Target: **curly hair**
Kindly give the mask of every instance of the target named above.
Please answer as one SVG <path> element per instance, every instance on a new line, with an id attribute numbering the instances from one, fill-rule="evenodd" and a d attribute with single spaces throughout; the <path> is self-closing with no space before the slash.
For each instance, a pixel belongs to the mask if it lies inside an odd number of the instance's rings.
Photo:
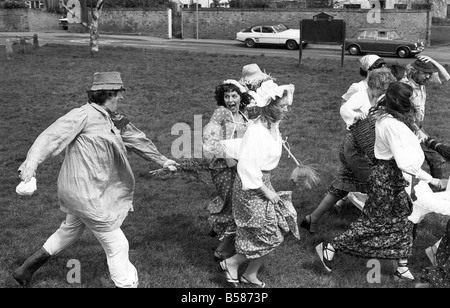
<path id="1" fill-rule="evenodd" d="M 215 87 L 215 93 L 214 97 L 216 101 L 218 106 L 221 106 L 226 107 L 226 105 L 224 99 L 224 94 L 227 92 L 231 92 L 236 91 L 234 92 L 238 93 L 241 98 L 239 109 L 240 110 L 242 111 L 250 102 L 252 98 L 250 94 L 246 93 L 242 93 L 238 87 L 236 85 L 232 84 L 221 84 Z"/>
<path id="2" fill-rule="evenodd" d="M 396 81 L 396 79 L 389 68 L 383 67 L 384 68 L 375 69 L 370 72 L 367 81 L 369 88 L 374 89 L 380 89 L 384 91 L 386 91 L 391 83 Z"/>
<path id="3" fill-rule="evenodd" d="M 397 81 L 390 84 L 386 92 L 385 96 L 378 104 L 378 105 L 371 110 L 371 113 L 378 111 L 380 117 L 390 115 L 407 125 L 412 131 L 416 131 L 417 127 L 414 122 L 415 118 L 417 112 L 412 103 L 411 98 L 413 94 L 413 90 L 411 86 L 407 84 L 402 82 Z"/>

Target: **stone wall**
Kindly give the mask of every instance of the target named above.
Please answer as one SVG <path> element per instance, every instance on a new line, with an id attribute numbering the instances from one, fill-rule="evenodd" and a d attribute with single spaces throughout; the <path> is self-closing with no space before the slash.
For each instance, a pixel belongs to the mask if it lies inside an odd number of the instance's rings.
<path id="1" fill-rule="evenodd" d="M 235 39 L 235 33 L 244 28 L 256 23 L 264 21 L 281 21 L 293 28 L 299 28 L 299 20 L 304 19 L 310 19 L 324 10 L 320 9 L 301 10 L 297 9 L 255 9 L 251 10 L 225 9 L 198 9 L 198 34 L 200 39 Z M 342 19 L 346 21 L 346 29 L 347 35 L 351 35 L 357 28 L 364 27 L 380 26 L 396 28 L 402 36 L 412 39 L 419 39 L 428 42 L 430 36 L 431 18 L 427 19 L 427 10 L 383 10 L 377 15 L 369 10 L 359 9 L 332 9 L 323 11 L 337 19 Z M 136 34 L 157 37 L 168 38 L 168 14 L 166 10 L 161 11 L 149 10 L 116 10 L 104 9 L 99 23 L 100 33 L 129 34 Z M 15 10 L 0 10 L 0 31 L 40 31 L 61 29 L 58 23 L 59 15 L 36 10 L 23 9 Z M 173 24 L 173 34 L 181 33 L 173 37 L 197 38 L 197 15 L 196 10 L 185 9 L 174 13 Z M 380 23 L 376 23 L 378 18 Z"/>
<path id="2" fill-rule="evenodd" d="M 157 37 L 168 37 L 168 12 L 164 10 L 136 10 L 132 9 L 126 10 L 121 10 L 103 9 L 99 24 L 100 31 L 104 33 L 113 32 L 116 34 L 123 33 L 147 35 Z"/>
<path id="3" fill-rule="evenodd" d="M 349 10 L 339 10 L 335 9 L 329 10 L 315 9 L 311 9 L 307 11 L 295 11 L 273 10 L 269 9 L 261 10 L 235 10 L 231 9 L 223 10 L 206 10 L 199 10 L 198 35 L 200 39 L 212 38 L 225 39 L 235 39 L 235 33 L 242 29 L 257 23 L 271 21 L 281 21 L 293 28 L 299 28 L 299 23 L 301 19 L 312 19 L 314 15 L 324 12 L 334 17 L 334 19 L 343 19 L 346 23 L 346 31 L 347 35 L 351 35 L 357 28 L 368 27 L 391 27 L 397 29 L 400 35 L 410 39 L 418 39 L 426 41 L 427 37 L 427 12 L 423 10 L 382 10 L 379 14 L 379 19 L 380 23 L 376 23 L 377 17 L 373 11 L 361 9 Z M 197 27 L 196 14 L 195 10 L 184 10 L 182 13 L 183 27 L 183 38 L 195 38 L 197 34 Z"/>

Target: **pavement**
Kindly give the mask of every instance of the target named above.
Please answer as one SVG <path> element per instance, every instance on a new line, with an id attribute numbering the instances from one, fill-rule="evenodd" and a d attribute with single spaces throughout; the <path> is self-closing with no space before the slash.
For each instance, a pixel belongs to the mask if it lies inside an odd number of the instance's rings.
<path id="1" fill-rule="evenodd" d="M 164 38 L 139 35 L 121 34 L 104 34 L 100 33 L 100 40 L 123 40 L 145 42 L 156 44 L 161 44 L 178 43 L 182 42 L 189 43 L 228 45 L 232 45 L 243 44 L 235 40 L 217 39 L 175 38 Z M 52 31 L 24 32 L 0 32 L 0 45 L 4 45 L 6 39 L 14 40 L 19 36 L 23 36 L 32 39 L 33 35 L 37 33 L 39 42 L 43 42 L 58 39 L 62 40 L 67 39 L 84 39 L 89 38 L 89 33 L 70 33 L 64 30 L 56 30 Z M 450 41 L 448 43 L 425 47 L 425 49 L 422 55 L 426 55 L 441 62 L 441 63 L 450 65 Z M 313 44 L 308 44 L 307 49 L 326 49 L 341 50 L 341 46 L 337 45 Z"/>

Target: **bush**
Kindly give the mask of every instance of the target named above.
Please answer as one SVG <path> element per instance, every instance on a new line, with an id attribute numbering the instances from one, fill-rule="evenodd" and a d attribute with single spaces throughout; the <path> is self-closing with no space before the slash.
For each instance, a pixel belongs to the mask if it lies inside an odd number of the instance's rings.
<path id="1" fill-rule="evenodd" d="M 7 9 L 19 9 L 28 8 L 28 7 L 24 2 L 20 1 L 5 1 L 4 3 L 0 3 L 0 8 Z"/>

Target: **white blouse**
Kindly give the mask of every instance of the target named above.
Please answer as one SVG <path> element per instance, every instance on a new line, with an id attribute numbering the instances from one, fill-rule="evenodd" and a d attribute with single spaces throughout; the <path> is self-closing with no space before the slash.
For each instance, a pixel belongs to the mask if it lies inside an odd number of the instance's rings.
<path id="1" fill-rule="evenodd" d="M 420 142 L 417 137 L 405 124 L 390 116 L 385 116 L 376 121 L 375 131 L 376 135 L 374 150 L 375 158 L 385 160 L 395 159 L 398 167 L 404 172 L 415 176 L 419 179 L 428 183 L 432 180 L 432 176 L 421 169 L 425 157 L 420 145 Z"/>
<path id="2" fill-rule="evenodd" d="M 357 92 L 363 91 L 367 89 L 368 88 L 368 84 L 366 79 L 363 80 L 357 83 L 353 83 L 348 89 L 346 93 L 342 95 L 342 97 L 345 101 L 349 100 L 350 97 Z"/>
<path id="3" fill-rule="evenodd" d="M 366 89 L 365 90 L 359 91 L 353 94 L 340 108 L 340 114 L 342 118 L 347 125 L 347 129 L 355 123 L 355 117 L 362 115 L 367 116 L 371 107 L 371 103 Z"/>
<path id="4" fill-rule="evenodd" d="M 237 170 L 243 185 L 243 190 L 256 189 L 260 188 L 263 184 L 262 178 L 263 174 L 262 171 L 270 171 L 276 168 L 281 157 L 282 151 L 282 138 L 277 124 L 273 124 L 270 130 L 264 125 L 258 117 L 253 124 L 249 126 L 243 137 L 240 149 Z"/>

